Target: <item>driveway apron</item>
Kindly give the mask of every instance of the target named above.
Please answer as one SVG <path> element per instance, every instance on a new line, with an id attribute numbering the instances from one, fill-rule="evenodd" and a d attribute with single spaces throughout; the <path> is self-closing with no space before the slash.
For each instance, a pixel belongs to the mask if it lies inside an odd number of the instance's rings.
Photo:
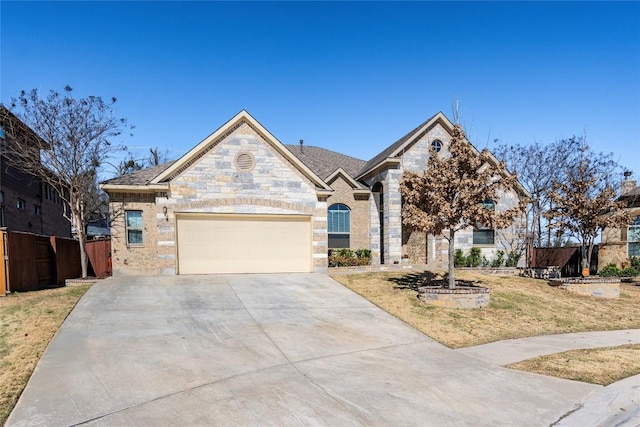
<path id="1" fill-rule="evenodd" d="M 11 426 L 68 426 L 72 425 L 131 426 L 199 425 L 280 426 L 316 425 L 321 426 L 535 426 L 550 425 L 584 401 L 598 386 L 505 369 L 460 352 L 449 350 L 322 274 L 113 277 L 94 285 L 82 298 L 47 349 L 6 425 Z"/>

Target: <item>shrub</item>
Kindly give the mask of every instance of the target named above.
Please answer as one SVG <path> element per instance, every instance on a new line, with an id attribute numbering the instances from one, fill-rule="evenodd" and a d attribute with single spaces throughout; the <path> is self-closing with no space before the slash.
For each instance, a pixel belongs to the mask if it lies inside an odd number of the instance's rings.
<path id="1" fill-rule="evenodd" d="M 638 275 L 639 274 L 639 270 L 633 267 L 629 267 L 620 271 L 620 276 L 623 277 L 634 277 Z"/>
<path id="2" fill-rule="evenodd" d="M 352 250 L 350 249 L 330 249 L 328 253 L 329 257 L 328 261 L 329 267 L 339 267 L 356 266 L 369 265 L 371 261 L 371 251 L 367 249 Z"/>
<path id="3" fill-rule="evenodd" d="M 503 265 L 505 252 L 501 250 L 498 250 L 496 254 L 496 258 L 490 262 L 491 267 L 500 267 Z"/>
<path id="4" fill-rule="evenodd" d="M 356 257 L 362 259 L 367 258 L 370 262 L 371 258 L 371 250 L 367 249 L 359 249 L 355 251 L 355 253 Z"/>
<path id="5" fill-rule="evenodd" d="M 604 277 L 616 277 L 620 276 L 621 271 L 615 264 L 611 263 L 601 269 L 598 273 L 599 276 Z"/>
<path id="6" fill-rule="evenodd" d="M 455 250 L 454 259 L 454 267 L 458 268 L 461 267 L 465 267 L 467 264 L 467 259 L 464 255 L 462 250 L 461 249 L 457 249 Z"/>
<path id="7" fill-rule="evenodd" d="M 478 267 L 482 265 L 483 259 L 480 248 L 472 247 L 469 255 L 467 258 L 467 266 L 472 267 Z"/>
<path id="8" fill-rule="evenodd" d="M 630 266 L 636 270 L 640 271 L 640 257 L 634 256 L 635 257 L 630 257 L 629 260 Z"/>
<path id="9" fill-rule="evenodd" d="M 521 256 L 521 254 L 514 251 L 510 251 L 512 252 L 509 252 L 508 257 L 505 263 L 506 268 L 507 267 L 516 267 Z"/>

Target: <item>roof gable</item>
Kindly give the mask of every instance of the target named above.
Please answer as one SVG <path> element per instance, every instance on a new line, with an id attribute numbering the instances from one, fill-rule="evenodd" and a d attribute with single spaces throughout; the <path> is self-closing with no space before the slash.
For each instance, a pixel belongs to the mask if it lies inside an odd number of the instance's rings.
<path id="1" fill-rule="evenodd" d="M 370 190 L 357 181 L 349 174 L 341 168 L 338 168 L 330 175 L 324 180 L 330 185 L 337 179 L 340 177 L 346 182 L 355 190 L 365 190 L 367 193 Z"/>
<path id="2" fill-rule="evenodd" d="M 281 155 L 296 168 L 318 188 L 325 190 L 331 190 L 329 186 L 314 172 L 288 150 L 284 145 L 245 110 L 241 110 L 238 114 L 228 121 L 153 179 L 149 182 L 152 184 L 157 184 L 171 180 L 180 174 L 202 157 L 243 124 L 247 124 L 257 133 L 276 151 Z"/>
<path id="3" fill-rule="evenodd" d="M 359 178 L 372 170 L 389 158 L 396 157 L 400 154 L 432 128 L 439 123 L 446 129 L 450 131 L 453 129 L 453 125 L 449 120 L 442 112 L 439 112 L 415 128 L 367 162 L 358 175 Z"/>

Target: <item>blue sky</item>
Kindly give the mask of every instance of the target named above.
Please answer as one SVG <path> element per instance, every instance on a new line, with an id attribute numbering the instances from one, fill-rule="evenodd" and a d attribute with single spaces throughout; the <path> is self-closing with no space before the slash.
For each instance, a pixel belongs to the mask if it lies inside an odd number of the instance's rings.
<path id="1" fill-rule="evenodd" d="M 640 3 L 634 2 L 374 2 L 21 2 L 1 1 L 1 101 L 6 104 L 23 89 L 60 90 L 69 83 L 77 96 L 97 95 L 118 98 L 117 112 L 136 126 L 134 136 L 122 142 L 140 153 L 153 146 L 169 150 L 172 158 L 183 154 L 242 109 L 246 109 L 282 142 L 320 146 L 367 160 L 440 110 L 452 118 L 452 101 L 458 99 L 461 121 L 477 148 L 493 147 L 496 139 L 501 143 L 549 142 L 584 133 L 595 151 L 612 152 L 622 165 L 640 176 Z"/>

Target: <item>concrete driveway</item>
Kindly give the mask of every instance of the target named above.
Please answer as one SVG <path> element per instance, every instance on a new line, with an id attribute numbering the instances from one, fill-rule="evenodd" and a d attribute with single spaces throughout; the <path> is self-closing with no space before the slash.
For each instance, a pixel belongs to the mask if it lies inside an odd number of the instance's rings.
<path id="1" fill-rule="evenodd" d="M 599 387 L 500 368 L 466 354 L 449 350 L 321 274 L 292 274 L 111 278 L 94 285 L 75 308 L 46 351 L 8 422 L 8 426 L 129 425 L 141 426 L 190 425 L 295 426 L 304 425 L 333 426 L 490 426 L 544 426 L 556 421 Z"/>

